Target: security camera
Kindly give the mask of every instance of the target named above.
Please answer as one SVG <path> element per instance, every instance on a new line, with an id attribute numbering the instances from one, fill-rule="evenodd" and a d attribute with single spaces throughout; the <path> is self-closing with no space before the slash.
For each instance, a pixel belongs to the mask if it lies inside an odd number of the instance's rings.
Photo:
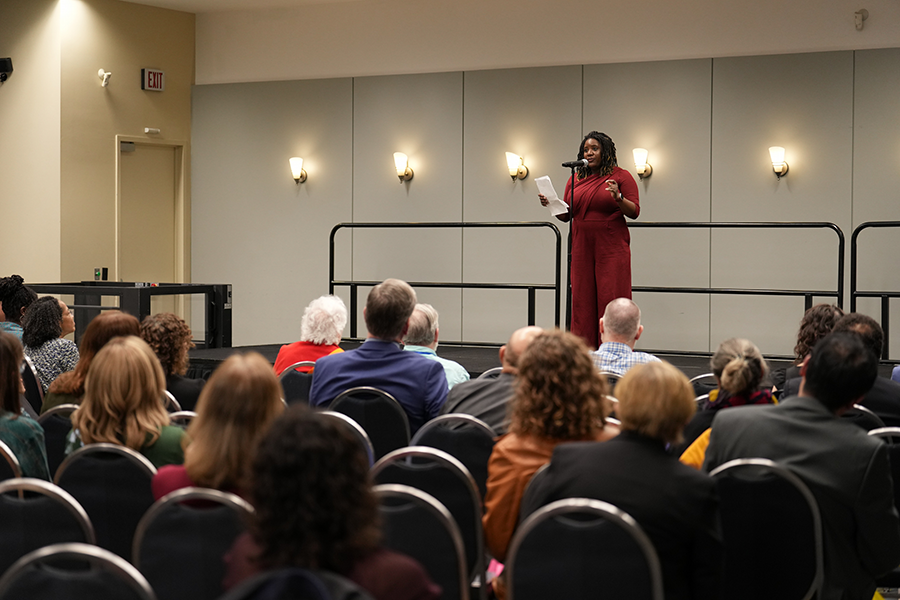
<path id="1" fill-rule="evenodd" d="M 13 71 L 13 67 L 11 58 L 0 58 L 0 83 L 5 82 Z"/>

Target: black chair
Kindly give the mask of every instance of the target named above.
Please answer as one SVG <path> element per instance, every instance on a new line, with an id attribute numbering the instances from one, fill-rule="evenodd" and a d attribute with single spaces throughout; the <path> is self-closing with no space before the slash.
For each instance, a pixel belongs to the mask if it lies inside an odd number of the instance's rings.
<path id="1" fill-rule="evenodd" d="M 891 473 L 894 487 L 894 505 L 900 512 L 900 427 L 884 427 L 870 430 L 867 435 L 880 438 L 888 444 L 888 449 Z M 900 588 L 900 566 L 876 580 L 878 587 L 895 589 Z M 881 594 L 886 597 L 900 597 L 897 593 L 889 594 L 885 591 Z"/>
<path id="2" fill-rule="evenodd" d="M 22 477 L 21 466 L 17 457 L 10 447 L 5 443 L 0 440 L 0 470 L 0 481 Z"/>
<path id="3" fill-rule="evenodd" d="M 169 413 L 170 423 L 172 425 L 187 428 L 193 419 L 197 416 L 196 412 L 188 410 L 184 410 L 180 411 Z"/>
<path id="4" fill-rule="evenodd" d="M 409 422 L 405 411 L 393 396 L 388 393 L 373 387 L 356 387 L 345 391 L 336 397 L 329 406 L 329 410 L 344 414 L 354 420 L 366 431 L 373 445 L 376 461 L 393 450 L 407 446 L 410 438 Z"/>
<path id="5" fill-rule="evenodd" d="M 365 453 L 370 467 L 374 464 L 374 449 L 371 441 L 368 435 L 362 427 L 355 421 L 346 415 L 338 412 L 323 410 L 319 414 L 338 421 L 343 425 L 349 428 L 357 438 Z"/>
<path id="6" fill-rule="evenodd" d="M 431 495 L 449 511 L 458 526 L 463 539 L 469 582 L 480 587 L 485 575 L 485 555 L 481 517 L 482 513 L 481 497 L 472 476 L 461 462 L 445 452 L 434 448 L 417 446 L 397 450 L 380 459 L 371 470 L 375 484 L 397 484 L 410 486 Z"/>
<path id="7" fill-rule="evenodd" d="M 841 416 L 842 419 L 846 419 L 858 426 L 868 431 L 885 428 L 885 424 L 879 416 L 868 408 L 858 404 L 854 404 L 851 409 L 844 412 Z"/>
<path id="8" fill-rule="evenodd" d="M 71 414 L 78 409 L 78 405 L 72 404 L 62 404 L 48 410 L 37 419 L 44 431 L 44 440 L 50 474 L 52 478 L 65 457 L 66 438 L 72 429 Z"/>
<path id="9" fill-rule="evenodd" d="M 372 600 L 370 595 L 346 578 L 330 572 L 320 571 L 314 572 L 299 568 L 285 568 L 263 573 L 250 578 L 238 585 L 218 600 Z"/>
<path id="10" fill-rule="evenodd" d="M 223 558 L 239 535 L 243 532 L 254 510 L 248 503 L 236 495 L 216 490 L 196 488 L 183 488 L 165 496 L 152 505 L 140 521 L 135 532 L 132 551 L 133 563 L 147 579 L 162 600 L 214 600 L 223 594 L 222 583 L 226 573 Z"/>
<path id="11" fill-rule="evenodd" d="M 21 558 L 0 579 L 0 600 L 46 599 L 63 600 L 156 600 L 157 597 L 147 581 L 133 566 L 119 556 L 93 545 L 78 543 L 64 543 L 44 547 Z"/>
<path id="12" fill-rule="evenodd" d="M 476 379 L 497 379 L 502 371 L 502 366 L 498 367 L 491 368 L 481 373 Z"/>
<path id="13" fill-rule="evenodd" d="M 374 490 L 379 499 L 383 526 L 384 543 L 386 547 L 408 555 L 417 560 L 425 569 L 433 581 L 443 588 L 443 600 L 469 600 L 469 591 L 465 553 L 462 536 L 456 523 L 447 508 L 432 496 L 420 490 L 405 485 L 387 484 L 375 486 Z"/>
<path id="14" fill-rule="evenodd" d="M 164 406 L 169 413 L 173 413 L 180 412 L 183 410 L 180 404 L 173 394 L 169 390 L 164 390 L 163 398 L 163 402 Z"/>
<path id="15" fill-rule="evenodd" d="M 144 456 L 124 446 L 103 443 L 86 445 L 69 455 L 56 472 L 54 482 L 72 495 L 85 509 L 94 525 L 98 545 L 130 560 L 134 532 L 141 518 L 154 502 L 151 486 L 151 481 L 157 470 Z"/>
<path id="16" fill-rule="evenodd" d="M 715 374 L 710 372 L 698 375 L 690 379 L 690 383 L 694 389 L 695 396 L 699 396 L 707 394 L 718 387 L 718 383 L 715 377 Z"/>
<path id="17" fill-rule="evenodd" d="M 456 458 L 465 465 L 478 487 L 482 501 L 486 492 L 487 470 L 488 462 L 493 449 L 496 432 L 487 424 L 471 415 L 463 414 L 447 414 L 428 421 L 419 429 L 410 442 L 410 446 L 424 446 L 436 448 L 445 452 Z"/>
<path id="18" fill-rule="evenodd" d="M 541 508 L 522 522 L 511 541 L 505 572 L 509 599 L 524 600 L 555 598 L 592 598 L 597 597 L 662 600 L 663 594 L 661 567 L 652 543 L 632 517 L 614 506 L 605 502 L 582 498 L 570 498 L 557 501 Z"/>
<path id="19" fill-rule="evenodd" d="M 280 373 L 278 377 L 284 394 L 284 400 L 289 405 L 296 403 L 309 404 L 309 395 L 313 376 L 312 372 L 305 372 L 297 371 L 296 368 L 307 367 L 314 367 L 315 361 L 300 361 L 289 366 Z"/>
<path id="20" fill-rule="evenodd" d="M 25 390 L 24 395 L 26 400 L 33 410 L 31 416 L 36 417 L 37 411 L 40 411 L 42 407 L 44 394 L 43 387 L 39 379 L 33 363 L 29 357 L 25 355 L 21 368 L 21 375 Z"/>
<path id="21" fill-rule="evenodd" d="M 601 377 L 605 378 L 608 384 L 610 392 L 614 391 L 616 385 L 621 378 L 620 374 L 608 371 L 600 371 L 599 373 Z"/>
<path id="22" fill-rule="evenodd" d="M 0 538 L 3 542 L 0 546 L 0 573 L 4 572 L 25 554 L 51 544 L 69 542 L 95 543 L 94 530 L 85 511 L 72 496 L 57 486 L 43 480 L 28 478 L 18 478 L 0 482 Z"/>
<path id="23" fill-rule="evenodd" d="M 720 515 L 726 556 L 724 587 L 727 597 L 734 600 L 765 598 L 769 600 L 794 600 L 820 598 L 824 574 L 821 518 L 816 500 L 804 482 L 792 472 L 768 459 L 747 458 L 729 461 L 709 473 L 715 479 L 720 500 Z M 772 560 L 772 556 L 790 556 L 790 561 Z"/>

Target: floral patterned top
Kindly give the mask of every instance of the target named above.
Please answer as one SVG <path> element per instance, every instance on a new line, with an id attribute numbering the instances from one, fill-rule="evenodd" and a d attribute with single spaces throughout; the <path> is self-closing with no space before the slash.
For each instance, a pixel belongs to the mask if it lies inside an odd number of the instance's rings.
<path id="1" fill-rule="evenodd" d="M 53 381 L 61 374 L 74 369 L 79 359 L 79 352 L 75 342 L 62 338 L 57 338 L 48 341 L 36 348 L 25 345 L 24 353 L 32 360 L 45 394 Z"/>

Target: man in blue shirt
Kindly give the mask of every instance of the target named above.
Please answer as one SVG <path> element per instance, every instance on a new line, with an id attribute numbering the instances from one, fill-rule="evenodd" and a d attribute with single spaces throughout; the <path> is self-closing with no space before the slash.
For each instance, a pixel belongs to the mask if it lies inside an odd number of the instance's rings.
<path id="1" fill-rule="evenodd" d="M 650 362 L 659 361 L 658 357 L 642 352 L 635 352 L 633 348 L 643 332 L 640 309 L 632 300 L 625 298 L 619 298 L 612 301 L 607 305 L 603 316 L 599 322 L 599 327 L 601 342 L 600 348 L 593 353 L 594 362 L 596 367 L 603 372 L 613 373 L 620 376 L 633 366 Z"/>
<path id="2" fill-rule="evenodd" d="M 414 290 L 405 282 L 395 279 L 388 279 L 372 289 L 367 298 L 364 316 L 368 333 L 366 341 L 357 349 L 320 358 L 316 363 L 310 394 L 310 404 L 314 406 L 326 406 L 341 393 L 353 387 L 366 386 L 374 387 L 393 395 L 407 413 L 411 434 L 416 432 L 426 421 L 438 415 L 447 395 L 448 389 L 443 367 L 438 363 L 418 354 L 401 350 L 400 343 L 408 329 L 411 316 L 417 300 Z"/>
<path id="3" fill-rule="evenodd" d="M 410 319 L 408 331 L 404 339 L 404 350 L 422 355 L 441 364 L 444 369 L 447 380 L 448 389 L 459 383 L 470 380 L 470 376 L 467 370 L 457 362 L 438 356 L 436 352 L 439 335 L 439 315 L 432 305 L 419 303 L 416 306 Z"/>

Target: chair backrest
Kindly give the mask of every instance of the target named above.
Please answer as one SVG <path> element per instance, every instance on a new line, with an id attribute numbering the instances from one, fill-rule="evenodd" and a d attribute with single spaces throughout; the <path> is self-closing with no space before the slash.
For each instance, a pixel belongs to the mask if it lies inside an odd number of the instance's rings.
<path id="1" fill-rule="evenodd" d="M 33 363 L 28 356 L 24 356 L 23 363 L 21 367 L 21 375 L 25 390 L 24 396 L 34 410 L 40 411 L 43 403 L 44 392 Z"/>
<path id="2" fill-rule="evenodd" d="M 189 487 L 177 490 L 156 501 L 141 519 L 135 532 L 132 551 L 133 563 L 148 580 L 157 594 L 168 600 L 213 600 L 223 594 L 222 583 L 226 573 L 223 558 L 236 539 L 245 529 L 250 517 L 254 511 L 251 505 L 236 495 L 216 490 Z"/>
<path id="3" fill-rule="evenodd" d="M 354 420 L 366 431 L 373 445 L 376 461 L 393 450 L 407 446 L 410 438 L 409 422 L 405 411 L 396 399 L 388 393 L 373 387 L 356 387 L 345 391 L 336 397 L 329 406 L 329 410 L 342 413 Z"/>
<path id="4" fill-rule="evenodd" d="M 383 527 L 384 543 L 387 547 L 410 556 L 418 561 L 425 569 L 433 581 L 442 587 L 444 600 L 468 600 L 469 592 L 464 545 L 459 528 L 447 508 L 430 494 L 405 485 L 386 484 L 376 486 L 374 490 L 379 499 Z"/>
<path id="5" fill-rule="evenodd" d="M 95 543 L 94 530 L 84 509 L 72 496 L 54 484 L 39 479 L 27 478 L 18 478 L 0 482 L 0 538 L 3 542 L 0 546 L 0 573 L 4 572 L 17 560 L 29 552 L 54 543 L 72 542 Z"/>
<path id="6" fill-rule="evenodd" d="M 605 378 L 608 384 L 610 391 L 613 391 L 616 385 L 621 378 L 621 375 L 617 373 L 609 371 L 600 371 L 599 373 L 601 377 Z"/>
<path id="7" fill-rule="evenodd" d="M 20 462 L 11 448 L 5 443 L 0 440 L 0 470 L 0 480 L 7 480 L 22 477 Z"/>
<path id="8" fill-rule="evenodd" d="M 314 367 L 315 361 L 300 361 L 289 366 L 280 373 L 278 377 L 284 394 L 284 400 L 288 405 L 298 403 L 308 404 L 313 375 L 310 371 L 304 372 L 294 370 L 300 367 Z"/>
<path id="9" fill-rule="evenodd" d="M 885 423 L 878 415 L 868 408 L 862 405 L 854 404 L 851 409 L 844 412 L 840 417 L 848 420 L 867 431 L 878 429 L 885 428 Z"/>
<path id="10" fill-rule="evenodd" d="M 186 428 L 197 415 L 196 412 L 188 410 L 184 410 L 180 411 L 169 413 L 170 423 L 169 424 Z"/>
<path id="11" fill-rule="evenodd" d="M 0 600 L 20 600 L 26 598 L 43 598 L 107 600 L 156 600 L 157 596 L 145 578 L 127 561 L 116 555 L 96 546 L 80 543 L 65 543 L 51 545 L 34 551 L 21 558 L 0 579 Z M 89 569 L 84 569 L 83 563 L 90 565 Z M 43 568 L 48 564 L 55 568 Z"/>
<path id="12" fill-rule="evenodd" d="M 410 441 L 410 446 L 426 446 L 439 449 L 458 459 L 469 471 L 476 483 L 482 500 L 486 492 L 487 467 L 497 433 L 487 424 L 471 415 L 454 413 L 440 416 L 425 423 L 416 433 Z"/>
<path id="13" fill-rule="evenodd" d="M 498 367 L 491 368 L 481 373 L 476 379 L 494 379 L 498 377 L 502 371 L 502 366 Z"/>
<path id="14" fill-rule="evenodd" d="M 726 560 L 724 588 L 727 596 L 736 600 L 765 598 L 794 600 L 820 598 L 824 574 L 821 518 L 817 502 L 808 488 L 798 476 L 770 460 L 759 458 L 747 458 L 729 461 L 709 473 L 716 481 L 720 502 L 720 512 Z M 772 556 L 791 556 L 789 561 L 772 560 Z"/>
<path id="15" fill-rule="evenodd" d="M 180 404 L 173 394 L 169 390 L 164 390 L 163 403 L 167 411 L 171 413 L 183 411 Z"/>
<path id="16" fill-rule="evenodd" d="M 132 541 L 138 522 L 154 501 L 150 483 L 156 472 L 155 467 L 144 456 L 124 446 L 103 443 L 87 445 L 75 451 L 65 459 L 56 472 L 54 482 L 67 491 L 84 507 L 94 525 L 98 545 L 127 559 L 131 557 Z"/>
<path id="17" fill-rule="evenodd" d="M 597 500 L 581 498 L 568 498 L 551 503 L 532 514 L 520 524 L 511 542 L 506 567 L 508 598 L 518 600 L 598 597 L 663 600 L 663 589 L 661 569 L 653 544 L 632 517 L 611 504 Z"/>
<path id="18" fill-rule="evenodd" d="M 218 600 L 372 600 L 371 596 L 351 581 L 334 573 L 322 571 L 313 572 L 305 569 L 291 567 L 265 572 L 250 578 L 233 588 Z"/>
<path id="19" fill-rule="evenodd" d="M 891 473 L 894 484 L 894 500 L 895 506 L 900 512 L 900 427 L 884 427 L 870 430 L 867 435 L 882 438 L 888 445 L 888 449 Z"/>
<path id="20" fill-rule="evenodd" d="M 320 412 L 322 415 L 340 422 L 344 426 L 348 427 L 357 438 L 361 445 L 367 457 L 368 463 L 370 467 L 374 464 L 375 458 L 373 445 L 366 431 L 353 419 L 342 413 L 326 410 Z"/>
<path id="21" fill-rule="evenodd" d="M 380 459 L 371 470 L 375 484 L 395 484 L 406 485 L 420 490 L 432 496 L 448 509 L 458 526 L 463 540 L 466 559 L 466 566 L 471 582 L 478 576 L 483 581 L 485 572 L 481 496 L 471 475 L 462 463 L 447 453 L 434 448 L 416 446 L 397 450 Z"/>
<path id="22" fill-rule="evenodd" d="M 38 417 L 38 422 L 44 430 L 44 440 L 49 470 L 51 477 L 55 474 L 59 466 L 65 458 L 66 439 L 72 428 L 71 419 L 71 413 L 78 409 L 78 404 L 62 404 L 49 409 Z"/>

